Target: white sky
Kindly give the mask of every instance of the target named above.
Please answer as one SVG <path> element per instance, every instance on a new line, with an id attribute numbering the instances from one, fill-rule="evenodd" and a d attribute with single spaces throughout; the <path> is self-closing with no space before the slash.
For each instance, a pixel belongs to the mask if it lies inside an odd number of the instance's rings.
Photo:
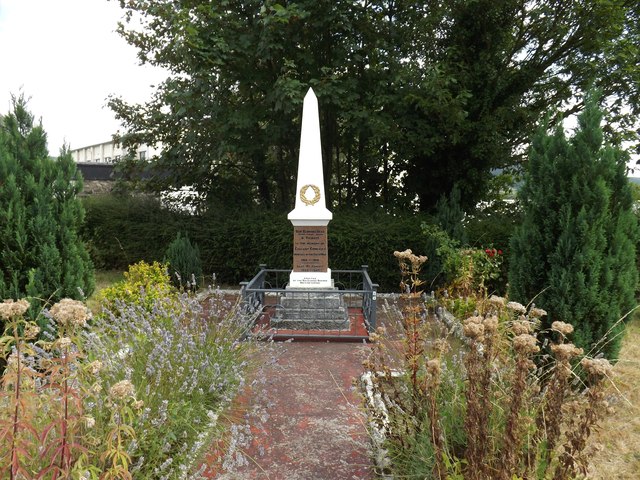
<path id="1" fill-rule="evenodd" d="M 135 48 L 127 44 L 115 31 L 122 14 L 117 1 L 97 0 L 0 0 L 0 113 L 7 113 L 11 108 L 10 95 L 22 92 L 30 98 L 29 109 L 36 119 L 41 118 L 48 137 L 49 154 L 57 155 L 64 141 L 70 144 L 72 149 L 107 141 L 121 127 L 106 104 L 107 95 L 115 94 L 132 103 L 148 100 L 153 90 L 150 86 L 158 83 L 166 77 L 161 70 L 139 65 Z"/>

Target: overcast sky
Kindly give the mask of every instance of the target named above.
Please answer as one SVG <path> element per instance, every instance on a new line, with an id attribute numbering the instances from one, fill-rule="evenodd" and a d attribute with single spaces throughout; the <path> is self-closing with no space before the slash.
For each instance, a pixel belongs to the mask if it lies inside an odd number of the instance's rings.
<path id="1" fill-rule="evenodd" d="M 129 101 L 140 102 L 148 99 L 152 91 L 149 85 L 155 85 L 165 77 L 160 70 L 138 65 L 135 48 L 128 45 L 114 30 L 122 14 L 117 1 L 97 0 L 0 0 L 0 114 L 10 111 L 10 95 L 22 92 L 30 98 L 29 107 L 36 118 L 41 118 L 48 137 L 48 145 L 51 155 L 57 155 L 65 139 L 72 149 L 110 140 L 112 134 L 118 130 L 119 125 L 110 109 L 106 108 L 106 98 L 111 94 L 119 95 Z"/>

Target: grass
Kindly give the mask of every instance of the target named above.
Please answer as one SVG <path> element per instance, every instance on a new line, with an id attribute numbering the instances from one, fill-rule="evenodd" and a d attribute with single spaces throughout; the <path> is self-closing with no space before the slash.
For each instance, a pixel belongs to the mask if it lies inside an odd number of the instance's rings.
<path id="1" fill-rule="evenodd" d="M 614 368 L 615 376 L 614 380 L 617 390 L 612 388 L 608 398 L 611 406 L 615 409 L 615 413 L 605 418 L 601 425 L 601 429 L 594 433 L 591 440 L 593 445 L 599 445 L 603 448 L 593 457 L 591 473 L 588 478 L 596 480 L 607 480 L 611 479 L 624 480 L 637 479 L 640 469 L 640 313 L 637 313 L 632 321 L 628 324 L 619 360 Z"/>
<path id="2" fill-rule="evenodd" d="M 95 270 L 95 289 L 92 295 L 88 297 L 86 304 L 92 312 L 97 313 L 99 301 L 98 299 L 100 291 L 105 288 L 111 286 L 111 285 L 124 279 L 123 272 L 118 270 Z"/>
<path id="3" fill-rule="evenodd" d="M 95 272 L 96 282 L 96 292 L 121 280 L 123 280 L 124 276 L 122 271 L 118 270 L 111 270 L 103 271 L 105 270 L 100 270 Z"/>

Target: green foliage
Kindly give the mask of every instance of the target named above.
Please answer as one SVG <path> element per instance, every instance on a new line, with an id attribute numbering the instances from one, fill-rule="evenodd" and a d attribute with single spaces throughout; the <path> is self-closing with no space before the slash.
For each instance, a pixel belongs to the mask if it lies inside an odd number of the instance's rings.
<path id="1" fill-rule="evenodd" d="M 157 202 L 145 197 L 129 197 L 126 202 L 109 196 L 85 198 L 86 220 L 82 233 L 96 264 L 103 269 L 125 269 L 129 263 L 161 261 L 165 258 L 166 248 L 179 232 L 184 232 L 199 248 L 203 272 L 216 275 L 217 280 L 225 284 L 235 284 L 252 278 L 261 263 L 271 268 L 292 268 L 293 228 L 284 212 L 260 210 L 247 210 L 240 213 L 212 211 L 194 216 L 165 209 Z M 408 248 L 422 252 L 430 258 L 423 269 L 427 290 L 435 289 L 444 282 L 441 259 L 436 249 L 449 237 L 438 227 L 432 226 L 423 231 L 422 224 L 431 220 L 426 215 L 410 213 L 387 214 L 379 210 L 337 210 L 328 228 L 329 263 L 332 269 L 356 269 L 367 263 L 372 280 L 379 284 L 382 291 L 397 291 L 396 263 L 385 252 Z"/>
<path id="2" fill-rule="evenodd" d="M 103 306 L 108 309 L 114 309 L 120 304 L 140 306 L 149 312 L 159 300 L 166 300 L 170 297 L 175 297 L 177 293 L 171 284 L 166 265 L 155 262 L 151 264 L 141 261 L 130 266 L 128 271 L 124 273 L 124 279 L 102 290 L 100 295 Z"/>
<path id="3" fill-rule="evenodd" d="M 197 245 L 192 245 L 187 235 L 184 236 L 179 232 L 176 238 L 169 246 L 166 252 L 166 260 L 169 269 L 172 275 L 173 283 L 178 287 L 184 287 L 188 286 L 195 290 L 198 285 L 202 283 L 202 268 L 199 250 Z"/>
<path id="4" fill-rule="evenodd" d="M 162 261 L 167 247 L 180 230 L 179 223 L 181 218 L 175 212 L 161 208 L 159 201 L 155 198 L 144 196 L 123 197 L 110 195 L 85 196 L 82 201 L 87 214 L 81 232 L 96 267 L 100 269 L 112 269 L 125 270 L 128 266 L 141 260 L 148 262 Z"/>
<path id="5" fill-rule="evenodd" d="M 13 98 L 13 111 L 2 118 L 0 125 L 0 298 L 18 298 L 29 296 L 37 302 L 49 301 L 54 302 L 64 297 L 77 299 L 84 295 L 90 295 L 94 288 L 93 267 L 88 254 L 77 233 L 85 215 L 82 205 L 76 196 L 82 188 L 82 177 L 76 168 L 68 149 L 64 147 L 57 159 L 49 158 L 46 146 L 46 135 L 41 125 L 34 124 L 34 117 L 28 112 L 25 98 Z"/>
<path id="6" fill-rule="evenodd" d="M 461 188 L 463 207 L 470 209 L 484 196 L 493 168 L 514 164 L 541 112 L 557 108 L 561 117 L 583 108 L 575 94 L 591 83 L 603 88 L 621 120 L 610 132 L 638 138 L 631 129 L 638 107 L 638 8 L 634 2 L 525 2 L 518 0 L 453 0 L 445 2 L 336 1 L 297 0 L 285 2 L 174 2 L 170 8 L 142 0 L 120 1 L 126 17 L 118 32 L 138 50 L 139 60 L 166 68 L 171 74 L 147 104 L 134 105 L 115 97 L 108 102 L 127 129 L 121 140 L 124 146 L 161 142 L 166 149 L 153 165 L 126 162 L 121 166 L 125 171 L 150 173 L 148 185 L 156 191 L 193 184 L 208 204 L 233 208 L 254 203 L 264 207 L 290 208 L 294 197 L 301 102 L 308 87 L 313 87 L 320 101 L 325 183 L 329 207 L 384 206 L 389 210 L 417 204 L 421 210 L 429 210 L 457 184 Z"/>
<path id="7" fill-rule="evenodd" d="M 635 248 L 638 237 L 638 226 L 632 211 L 632 197 L 625 171 L 627 155 L 619 149 L 603 144 L 602 115 L 593 96 L 579 119 L 579 130 L 568 140 L 559 125 L 550 135 L 541 128 L 533 138 L 527 175 L 520 196 L 524 211 L 524 221 L 511 241 L 510 297 L 523 302 L 533 301 L 550 312 L 545 327 L 555 320 L 569 322 L 576 327 L 576 344 L 593 353 L 602 351 L 608 358 L 616 358 L 624 325 L 621 318 L 634 306 L 638 274 L 635 264 Z"/>
<path id="8" fill-rule="evenodd" d="M 461 206 L 461 198 L 460 189 L 455 184 L 448 197 L 442 195 L 436 206 L 436 211 L 435 216 L 436 220 L 442 229 L 448 234 L 451 239 L 463 244 L 467 244 L 467 237 L 464 226 L 465 213 Z"/>

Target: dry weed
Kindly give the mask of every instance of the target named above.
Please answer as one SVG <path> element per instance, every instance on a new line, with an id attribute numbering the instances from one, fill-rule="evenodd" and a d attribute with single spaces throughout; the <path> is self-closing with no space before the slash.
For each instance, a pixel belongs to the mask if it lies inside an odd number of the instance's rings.
<path id="1" fill-rule="evenodd" d="M 597 451 L 591 461 L 591 468 L 587 478 L 594 480 L 637 480 L 640 470 L 640 316 L 636 315 L 633 321 L 628 324 L 619 360 L 613 369 L 616 375 L 615 385 L 607 391 L 607 399 L 616 412 L 603 419 L 600 430 L 593 434 L 590 440 L 590 446 Z"/>

